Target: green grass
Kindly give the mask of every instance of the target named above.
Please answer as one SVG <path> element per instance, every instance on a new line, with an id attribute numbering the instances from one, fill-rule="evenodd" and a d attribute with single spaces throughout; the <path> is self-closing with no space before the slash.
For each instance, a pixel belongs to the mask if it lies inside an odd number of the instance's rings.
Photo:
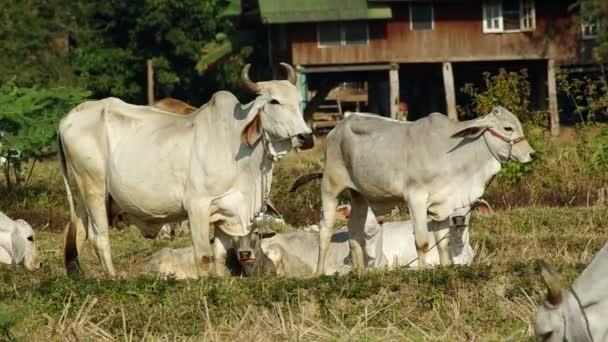
<path id="1" fill-rule="evenodd" d="M 111 231 L 113 259 L 121 277 L 117 280 L 106 279 L 88 243 L 80 260 L 86 274 L 82 279 L 68 279 L 63 273 L 61 232 L 68 218 L 63 185 L 55 160 L 39 163 L 28 188 L 9 191 L 0 188 L 0 209 L 14 218 L 24 218 L 34 226 L 44 265 L 38 272 L 29 273 L 22 267 L 0 266 L 0 340 L 38 341 L 157 340 L 255 340 L 268 341 L 301 340 L 415 341 L 428 340 L 532 340 L 534 312 L 543 297 L 544 289 L 536 262 L 542 258 L 554 264 L 569 282 L 573 281 L 608 238 L 608 209 L 598 201 L 597 190 L 607 185 L 608 172 L 591 173 L 579 143 L 560 144 L 542 137 L 543 157 L 528 170 L 513 169 L 498 176 L 485 196 L 496 209 L 495 216 L 473 218 L 471 224 L 472 243 L 478 252 L 472 267 L 437 268 L 420 272 L 411 270 L 371 271 L 358 275 L 313 277 L 298 279 L 275 277 L 251 278 L 211 278 L 190 281 L 160 280 L 136 275 L 130 270 L 136 262 L 166 246 L 179 247 L 189 245 L 189 239 L 167 241 L 144 239 L 135 228 Z M 288 193 L 287 189 L 296 177 L 304 173 L 322 169 L 319 148 L 312 151 L 293 153 L 279 163 L 275 175 L 271 197 L 290 225 L 281 229 L 290 230 L 318 222 L 320 206 L 319 182 L 302 187 L 297 193 Z M 523 171 L 523 179 L 513 182 L 519 173 Z"/>
<path id="2" fill-rule="evenodd" d="M 32 274 L 20 267 L 4 266 L 0 268 L 0 327 L 9 326 L 12 335 L 23 340 L 62 340 L 74 332 L 83 340 L 94 340 L 101 333 L 120 339 L 126 334 L 140 340 L 143 335 L 174 339 L 203 337 L 221 340 L 236 338 L 274 340 L 298 339 L 311 340 L 333 340 L 350 336 L 358 340 L 408 340 L 466 340 L 474 337 L 479 340 L 530 339 L 535 305 L 541 301 L 543 288 L 536 264 L 543 257 L 556 265 L 571 282 L 608 238 L 608 209 L 591 208 L 528 208 L 497 212 L 493 217 L 472 219 L 472 239 L 479 252 L 473 266 L 438 268 L 422 272 L 407 270 L 365 272 L 361 275 L 331 276 L 290 279 L 278 277 L 250 278 L 210 278 L 198 281 L 164 281 L 132 275 L 129 271 L 134 262 L 165 246 L 181 246 L 188 243 L 186 239 L 172 242 L 143 239 L 135 228 L 111 231 L 114 260 L 118 269 L 127 274 L 126 279 L 108 280 L 103 275 L 89 246 L 80 260 L 87 273 L 84 279 L 71 280 L 64 276 L 61 264 L 61 235 L 57 232 L 39 232 L 37 237 L 45 263 L 42 269 Z"/>

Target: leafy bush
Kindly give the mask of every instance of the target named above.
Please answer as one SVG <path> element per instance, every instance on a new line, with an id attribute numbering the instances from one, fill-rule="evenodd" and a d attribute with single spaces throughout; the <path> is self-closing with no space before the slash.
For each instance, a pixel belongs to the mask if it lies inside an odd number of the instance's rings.
<path id="1" fill-rule="evenodd" d="M 605 175 L 608 169 L 608 125 L 605 124 L 600 126 L 599 132 L 597 135 L 589 137 L 588 131 L 591 127 L 586 125 L 579 129 L 577 133 L 578 136 L 577 151 L 582 157 L 583 162 L 582 169 L 584 173 L 591 175 Z"/>
<path id="2" fill-rule="evenodd" d="M 488 72 L 483 72 L 484 84 L 484 89 L 479 89 L 470 83 L 461 88 L 462 92 L 470 96 L 473 104 L 471 109 L 465 108 L 464 117 L 472 113 L 465 113 L 471 111 L 475 114 L 479 115 L 483 115 L 490 112 L 492 108 L 499 105 L 506 108 L 517 116 L 523 122 L 532 122 L 539 123 L 538 114 L 531 112 L 529 108 L 531 92 L 530 82 L 528 79 L 527 69 L 523 69 L 518 72 L 508 72 L 501 67 L 498 74 L 493 75 Z"/>
<path id="3" fill-rule="evenodd" d="M 1 142 L 0 155 L 8 159 L 5 168 L 5 175 L 8 186 L 12 183 L 9 171 L 12 167 L 16 183 L 22 182 L 20 175 L 22 162 L 31 158 L 41 159 L 54 154 L 53 147 L 55 143 L 58 122 L 68 111 L 89 96 L 90 92 L 75 88 L 60 87 L 48 88 L 20 88 L 11 80 L 0 87 L 0 130 L 3 134 Z"/>
<path id="4" fill-rule="evenodd" d="M 586 75 L 581 78 L 571 76 L 560 70 L 556 76 L 559 90 L 563 92 L 574 107 L 574 110 L 582 122 L 594 122 L 608 119 L 608 81 L 604 73 Z"/>

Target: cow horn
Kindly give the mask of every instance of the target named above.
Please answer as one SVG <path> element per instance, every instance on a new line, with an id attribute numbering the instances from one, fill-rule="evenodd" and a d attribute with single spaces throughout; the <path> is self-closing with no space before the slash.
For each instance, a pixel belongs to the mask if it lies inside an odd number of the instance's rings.
<path id="1" fill-rule="evenodd" d="M 556 306 L 561 304 L 563 300 L 563 292 L 565 285 L 556 269 L 547 263 L 543 259 L 540 262 L 541 273 L 548 290 L 546 299 L 551 305 Z"/>
<path id="2" fill-rule="evenodd" d="M 259 85 L 251 81 L 249 77 L 249 70 L 251 66 L 251 64 L 246 64 L 243 68 L 241 74 L 241 79 L 240 81 L 243 87 L 249 91 L 258 94 L 261 89 Z"/>
<path id="3" fill-rule="evenodd" d="M 296 85 L 297 78 L 296 73 L 292 66 L 286 63 L 281 62 L 280 65 L 284 67 L 287 73 L 287 80 L 294 85 Z"/>

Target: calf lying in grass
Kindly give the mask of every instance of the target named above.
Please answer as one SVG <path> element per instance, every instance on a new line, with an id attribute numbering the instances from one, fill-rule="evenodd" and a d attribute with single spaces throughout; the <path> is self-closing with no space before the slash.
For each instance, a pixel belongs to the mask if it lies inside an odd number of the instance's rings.
<path id="1" fill-rule="evenodd" d="M 212 242 L 217 255 L 227 255 L 224 263 L 232 275 L 273 274 L 288 276 L 305 276 L 314 274 L 318 256 L 318 232 L 296 232 L 281 234 L 270 232 L 261 235 L 255 228 L 251 235 L 238 241 L 231 241 L 220 235 Z M 390 267 L 403 266 L 416 267 L 416 252 L 413 246 L 413 227 L 411 221 L 389 222 L 380 225 L 369 209 L 365 228 L 367 245 L 375 252 L 379 267 Z M 193 260 L 191 247 L 177 249 L 166 248 L 145 259 L 138 265 L 136 272 L 156 273 L 165 276 L 172 274 L 176 279 L 196 278 L 196 270 Z M 451 256 L 455 264 L 467 265 L 473 261 L 474 252 L 469 242 L 469 234 L 468 230 L 470 211 L 467 207 L 456 211 L 449 219 L 440 223 L 430 222 L 427 227 L 431 230 L 450 228 L 449 242 Z M 352 268 L 347 228 L 344 227 L 333 235 L 328 254 L 325 274 L 348 273 Z M 435 247 L 429 251 L 429 264 L 434 265 L 439 264 L 439 255 Z M 478 212 L 491 213 L 491 207 L 483 200 L 476 208 Z M 255 255 L 260 249 L 263 255 Z"/>
<path id="2" fill-rule="evenodd" d="M 38 256 L 37 247 L 34 238 L 34 233 L 32 228 L 28 223 L 21 219 L 13 220 L 0 211 L 0 263 L 9 264 L 19 264 L 23 263 L 27 270 L 34 271 L 40 268 L 40 262 Z"/>

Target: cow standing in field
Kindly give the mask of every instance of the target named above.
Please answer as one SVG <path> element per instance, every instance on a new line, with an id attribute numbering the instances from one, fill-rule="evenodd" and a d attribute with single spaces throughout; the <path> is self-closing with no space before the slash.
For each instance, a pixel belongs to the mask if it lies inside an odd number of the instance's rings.
<path id="1" fill-rule="evenodd" d="M 320 223 L 320 243 L 317 274 L 324 274 L 324 264 L 333 229 L 337 196 L 346 188 L 350 189 L 352 210 L 348 225 L 354 268 L 358 270 L 374 266 L 375 260 L 368 260 L 374 251 L 367 251 L 364 238 L 364 222 L 370 201 L 377 206 L 387 205 L 391 207 L 398 202 L 406 201 L 414 226 L 419 268 L 425 268 L 428 247 L 427 216 L 434 221 L 443 221 L 458 208 L 469 206 L 483 195 L 487 183 L 501 169 L 501 165 L 511 160 L 521 163 L 531 162 L 535 157 L 535 152 L 526 141 L 521 124 L 515 115 L 501 107 L 495 107 L 491 113 L 473 120 L 456 122 L 437 112 L 414 122 L 402 122 L 364 114 L 353 114 L 339 123 L 327 136 L 324 153 L 324 166 L 321 189 L 323 217 Z M 434 232 L 436 241 L 441 241 L 438 246 L 441 265 L 450 264 L 447 241 L 441 237 L 448 231 Z"/>
<path id="2" fill-rule="evenodd" d="M 541 271 L 548 290 L 545 300 L 539 308 L 535 320 L 535 335 L 541 341 L 562 341 L 577 342 L 608 341 L 608 242 L 603 247 L 594 257 L 591 262 L 579 276 L 571 287 L 564 282 L 558 272 L 551 266 L 545 262 L 541 262 Z"/>
<path id="3" fill-rule="evenodd" d="M 244 67 L 241 76 L 242 85 L 257 95 L 253 102 L 243 105 L 231 93 L 223 91 L 215 93 L 209 102 L 190 115 L 177 115 L 146 106 L 131 105 L 115 98 L 86 102 L 78 106 L 62 119 L 59 126 L 59 151 L 66 190 L 70 207 L 70 226 L 66 234 L 64 255 L 67 274 L 75 273 L 79 267 L 77 261 L 79 251 L 86 237 L 90 239 L 105 272 L 111 276 L 116 274 L 111 258 L 108 221 L 114 207 L 123 212 L 130 222 L 149 232 L 157 231 L 165 223 L 188 219 L 190 227 L 196 265 L 200 276 L 206 273 L 213 254 L 210 242 L 210 223 L 214 223 L 230 236 L 246 236 L 255 214 L 261 211 L 265 195 L 269 188 L 274 162 L 292 148 L 310 148 L 314 144 L 311 130 L 305 125 L 300 107 L 301 97 L 295 86 L 296 76 L 292 66 L 282 63 L 288 74 L 288 81 L 251 82 L 248 73 L 250 65 Z M 80 199 L 75 207 L 67 173 L 72 174 Z"/>

